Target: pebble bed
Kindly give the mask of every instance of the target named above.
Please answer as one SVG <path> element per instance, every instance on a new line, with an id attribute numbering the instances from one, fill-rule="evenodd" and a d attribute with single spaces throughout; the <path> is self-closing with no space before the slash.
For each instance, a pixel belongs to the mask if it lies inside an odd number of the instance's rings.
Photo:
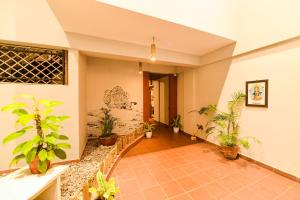
<path id="1" fill-rule="evenodd" d="M 83 187 L 87 181 L 93 178 L 99 169 L 100 165 L 104 159 L 115 146 L 110 146 L 108 147 L 104 146 L 100 146 L 98 140 L 89 140 L 85 148 L 84 152 L 80 161 L 76 162 L 70 164 L 68 169 L 61 177 L 61 190 L 62 200 L 66 200 L 81 196 L 81 191 Z"/>

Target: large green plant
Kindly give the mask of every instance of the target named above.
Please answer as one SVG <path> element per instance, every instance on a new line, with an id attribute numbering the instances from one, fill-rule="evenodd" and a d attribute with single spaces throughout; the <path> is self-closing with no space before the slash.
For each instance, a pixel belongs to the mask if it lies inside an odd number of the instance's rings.
<path id="1" fill-rule="evenodd" d="M 15 147 L 12 153 L 16 156 L 10 161 L 10 165 L 17 164 L 20 159 L 25 159 L 28 164 L 38 155 L 39 161 L 38 170 L 43 173 L 47 171 L 47 163 L 55 159 L 55 155 L 62 160 L 66 158 L 65 148 L 70 148 L 70 144 L 63 142 L 59 142 L 62 140 L 68 140 L 67 136 L 60 134 L 61 122 L 69 118 L 68 116 L 59 116 L 52 114 L 54 107 L 62 104 L 62 102 L 43 99 L 39 100 L 32 96 L 27 94 L 23 94 L 15 97 L 15 102 L 14 102 L 3 107 L 1 111 L 10 111 L 17 117 L 16 122 L 16 126 L 18 130 L 6 136 L 3 140 L 3 144 L 7 143 L 31 132 L 37 133 L 29 141 L 24 141 Z"/>
<path id="2" fill-rule="evenodd" d="M 93 194 L 93 195 L 96 199 L 107 200 L 114 200 L 115 195 L 119 192 L 119 189 L 116 184 L 114 179 L 109 179 L 111 180 L 106 181 L 101 171 L 98 171 L 96 178 L 98 187 L 91 187 L 89 188 L 89 192 Z"/>
<path id="3" fill-rule="evenodd" d="M 103 112 L 103 117 L 101 117 L 100 124 L 102 134 L 101 137 L 110 137 L 108 136 L 112 135 L 112 131 L 116 124 L 117 120 L 117 118 L 113 117 L 110 112 L 111 112 L 111 110 L 107 108 L 101 108 L 102 114 Z"/>
<path id="4" fill-rule="evenodd" d="M 208 136 L 213 133 L 218 133 L 217 137 L 219 142 L 221 146 L 233 147 L 239 145 L 240 145 L 247 149 L 249 148 L 249 139 L 253 139 L 255 142 L 259 142 L 258 140 L 252 137 L 245 137 L 241 138 L 239 137 L 240 131 L 239 121 L 241 110 L 244 105 L 245 101 L 245 94 L 239 90 L 232 95 L 232 99 L 227 103 L 228 112 L 222 112 L 218 110 L 216 105 L 210 105 L 203 107 L 197 111 L 200 115 L 204 115 L 209 119 L 205 126 L 201 125 L 198 125 L 198 128 L 205 131 L 207 137 Z"/>
<path id="5" fill-rule="evenodd" d="M 173 119 L 173 123 L 172 121 L 171 126 L 177 128 L 181 128 L 182 126 L 181 121 L 181 117 L 182 116 L 178 115 Z"/>

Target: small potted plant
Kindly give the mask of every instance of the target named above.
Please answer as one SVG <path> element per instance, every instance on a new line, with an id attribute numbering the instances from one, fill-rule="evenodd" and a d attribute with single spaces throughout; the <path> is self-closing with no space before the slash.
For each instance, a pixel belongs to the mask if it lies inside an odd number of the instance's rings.
<path id="1" fill-rule="evenodd" d="M 112 131 L 116 124 L 117 118 L 113 117 L 110 112 L 111 112 L 111 110 L 107 108 L 101 108 L 102 114 L 103 112 L 103 117 L 101 117 L 100 124 L 101 130 L 100 141 L 101 145 L 106 146 L 110 146 L 115 144 L 117 140 L 117 135 L 113 133 L 112 132 Z"/>
<path id="2" fill-rule="evenodd" d="M 16 123 L 16 127 L 20 127 L 16 132 L 11 133 L 2 140 L 4 144 L 16 139 L 30 132 L 35 132 L 36 134 L 29 141 L 24 141 L 15 147 L 12 154 L 16 156 L 10 161 L 10 166 L 18 163 L 21 159 L 25 159 L 25 160 L 33 174 L 44 173 L 47 171 L 50 166 L 50 162 L 54 160 L 56 156 L 61 159 L 66 159 L 66 152 L 62 149 L 71 148 L 70 144 L 60 141 L 63 140 L 68 140 L 67 136 L 60 134 L 61 122 L 69 118 L 68 116 L 58 116 L 53 114 L 53 108 L 63 103 L 58 101 L 44 100 L 46 99 L 39 100 L 28 94 L 21 94 L 14 98 L 19 101 L 6 105 L 2 109 L 2 111 L 10 111 L 17 116 Z M 29 101 L 32 103 L 27 103 Z"/>
<path id="3" fill-rule="evenodd" d="M 116 184 L 114 179 L 109 179 L 111 180 L 106 181 L 101 171 L 98 171 L 96 176 L 97 186 L 99 187 L 91 187 L 89 188 L 89 192 L 92 194 L 91 197 L 92 200 L 113 200 L 115 199 L 115 195 L 119 192 L 119 189 Z"/>
<path id="4" fill-rule="evenodd" d="M 239 136 L 240 132 L 239 119 L 242 107 L 244 106 L 245 100 L 245 95 L 243 92 L 239 91 L 232 96 L 232 100 L 228 102 L 228 112 L 224 112 L 218 111 L 216 105 L 211 105 L 202 108 L 197 112 L 201 115 L 206 115 L 209 119 L 207 123 L 204 127 L 200 125 L 205 132 L 207 136 L 217 132 L 217 138 L 221 146 L 221 148 L 225 158 L 230 159 L 236 159 L 238 155 L 239 145 L 247 149 L 250 148 L 249 139 L 253 139 L 256 142 L 260 142 L 255 138 L 251 137 L 247 137 L 241 138 Z"/>
<path id="5" fill-rule="evenodd" d="M 173 132 L 177 134 L 177 132 L 178 134 L 180 129 L 182 126 L 181 121 L 181 117 L 182 116 L 178 115 L 173 119 L 172 125 L 171 123 L 171 127 L 173 127 Z"/>
<path id="6" fill-rule="evenodd" d="M 155 126 L 155 124 L 154 123 L 144 122 L 143 127 L 143 131 L 148 139 L 152 138 L 152 131 L 154 130 Z"/>

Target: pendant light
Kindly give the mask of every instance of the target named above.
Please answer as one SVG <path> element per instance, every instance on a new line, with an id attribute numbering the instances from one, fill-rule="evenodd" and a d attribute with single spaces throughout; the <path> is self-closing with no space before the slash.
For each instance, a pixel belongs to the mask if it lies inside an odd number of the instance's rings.
<path id="1" fill-rule="evenodd" d="M 150 59 L 152 61 L 156 61 L 156 50 L 155 39 L 153 35 L 153 39 L 150 49 L 151 56 Z"/>
<path id="2" fill-rule="evenodd" d="M 142 62 L 139 62 L 139 69 L 138 73 L 141 74 L 142 74 Z"/>

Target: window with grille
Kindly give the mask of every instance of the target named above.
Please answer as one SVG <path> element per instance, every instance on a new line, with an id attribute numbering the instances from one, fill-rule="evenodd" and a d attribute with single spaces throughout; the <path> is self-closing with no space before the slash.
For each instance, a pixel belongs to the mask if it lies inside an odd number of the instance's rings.
<path id="1" fill-rule="evenodd" d="M 48 49 L 24 46 L 20 46 L 4 44 L 0 44 L 0 82 L 21 83 L 27 83 L 50 84 L 66 84 L 67 56 L 67 51 L 63 50 Z"/>

